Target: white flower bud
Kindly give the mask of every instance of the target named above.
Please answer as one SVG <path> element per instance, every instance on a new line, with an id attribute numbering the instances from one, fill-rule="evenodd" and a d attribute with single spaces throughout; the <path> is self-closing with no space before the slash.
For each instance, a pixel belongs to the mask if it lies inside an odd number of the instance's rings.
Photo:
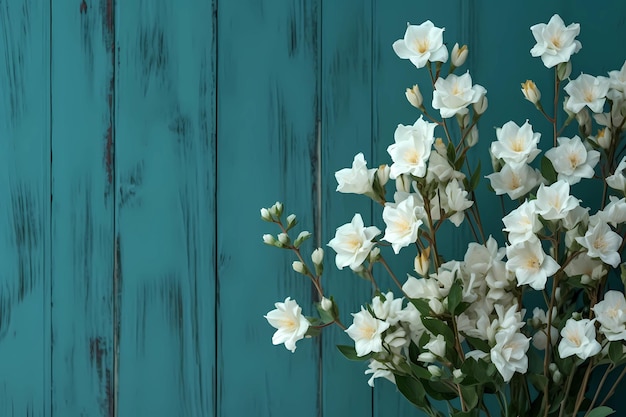
<path id="1" fill-rule="evenodd" d="M 463 371 L 462 373 L 461 369 L 455 369 L 452 374 L 455 379 L 462 379 L 464 376 Z"/>
<path id="2" fill-rule="evenodd" d="M 383 164 L 379 166 L 379 167 L 376 174 L 378 179 L 378 183 L 382 186 L 383 186 L 388 182 L 390 173 L 390 168 L 387 164 Z"/>
<path id="3" fill-rule="evenodd" d="M 276 242 L 275 238 L 272 235 L 268 234 L 264 234 L 263 236 L 263 240 L 265 244 L 272 245 L 274 245 Z"/>
<path id="4" fill-rule="evenodd" d="M 289 236 L 285 233 L 280 233 L 278 236 L 278 241 L 283 244 L 288 244 L 289 242 Z"/>
<path id="5" fill-rule="evenodd" d="M 380 254 L 380 248 L 378 247 L 374 247 L 371 251 L 369 257 L 370 264 L 371 263 L 373 263 L 377 261 Z"/>
<path id="6" fill-rule="evenodd" d="M 477 126 L 473 126 L 466 138 L 466 142 L 469 147 L 471 147 L 475 146 L 478 141 L 479 136 Z"/>
<path id="7" fill-rule="evenodd" d="M 525 81 L 527 82 L 521 84 L 521 90 L 526 100 L 527 100 L 536 105 L 539 103 L 541 96 L 540 90 L 539 90 L 534 82 L 530 80 Z"/>
<path id="8" fill-rule="evenodd" d="M 561 372 L 557 369 L 556 369 L 552 375 L 553 382 L 556 384 L 560 384 L 562 382 L 563 378 L 563 376 Z"/>
<path id="9" fill-rule="evenodd" d="M 571 74 L 572 69 L 572 65 L 570 61 L 569 61 L 558 64 L 557 69 L 557 75 L 559 79 L 561 81 L 568 78 Z"/>
<path id="10" fill-rule="evenodd" d="M 575 117 L 575 113 L 573 113 L 570 109 L 569 111 L 567 104 L 568 106 L 569 97 L 567 96 L 564 98 L 563 107 L 564 110 L 568 116 L 569 117 Z"/>
<path id="11" fill-rule="evenodd" d="M 333 304 L 331 300 L 325 297 L 323 297 L 320 303 L 321 307 L 324 311 L 330 311 L 332 308 Z"/>
<path id="12" fill-rule="evenodd" d="M 467 58 L 468 54 L 468 49 L 466 45 L 459 47 L 458 43 L 455 43 L 450 56 L 451 62 L 454 67 L 458 67 L 462 66 L 465 62 Z"/>
<path id="13" fill-rule="evenodd" d="M 556 364 L 557 363 L 550 363 L 548 367 L 548 368 L 551 373 L 553 373 L 558 370 L 558 368 Z"/>
<path id="14" fill-rule="evenodd" d="M 436 361 L 436 356 L 432 353 L 428 351 L 427 351 L 420 353 L 417 359 L 418 361 L 426 363 L 432 363 Z"/>
<path id="15" fill-rule="evenodd" d="M 610 148 L 611 142 L 611 132 L 610 128 L 606 127 L 599 130 L 596 136 L 591 136 L 590 139 L 596 143 L 602 148 L 607 150 Z"/>
<path id="16" fill-rule="evenodd" d="M 585 137 L 589 136 L 591 134 L 592 124 L 590 116 L 587 108 L 582 109 L 584 110 L 579 111 L 576 115 L 576 119 L 579 125 L 581 131 Z"/>
<path id="17" fill-rule="evenodd" d="M 312 252 L 311 257 L 312 260 L 315 265 L 319 265 L 323 263 L 324 250 L 321 248 L 317 248 Z"/>
<path id="18" fill-rule="evenodd" d="M 473 106 L 474 110 L 477 115 L 481 115 L 485 112 L 488 107 L 488 101 L 486 95 L 483 95 L 477 102 L 473 104 Z"/>
<path id="19" fill-rule="evenodd" d="M 294 261 L 292 264 L 292 267 L 294 271 L 299 273 L 301 274 L 305 274 L 306 272 L 306 267 L 302 262 L 298 261 Z"/>
<path id="20" fill-rule="evenodd" d="M 414 262 L 414 266 L 415 272 L 422 276 L 427 276 L 430 266 L 430 247 L 428 247 L 422 251 L 420 255 L 416 256 Z"/>
<path id="21" fill-rule="evenodd" d="M 417 84 L 411 88 L 407 88 L 405 94 L 407 99 L 411 105 L 419 109 L 423 108 L 423 98 L 419 88 Z"/>
<path id="22" fill-rule="evenodd" d="M 442 156 L 446 158 L 447 158 L 447 150 L 446 146 L 443 141 L 442 138 L 436 138 L 434 144 L 435 150 Z"/>
<path id="23" fill-rule="evenodd" d="M 263 207 L 260 211 L 261 217 L 263 220 L 268 221 L 272 221 L 272 218 L 270 214 L 268 209 L 264 208 Z"/>
<path id="24" fill-rule="evenodd" d="M 427 369 L 432 376 L 435 377 L 439 377 L 442 375 L 442 371 L 441 368 L 435 365 L 429 365 L 427 368 Z"/>
<path id="25" fill-rule="evenodd" d="M 294 244 L 295 247 L 299 247 L 301 244 L 311 236 L 311 233 L 307 231 L 302 231 L 298 236 L 295 241 Z"/>
<path id="26" fill-rule="evenodd" d="M 396 187 L 397 191 L 402 192 L 410 192 L 411 183 L 410 182 L 410 178 L 409 178 L 404 175 L 398 175 L 396 179 Z"/>
<path id="27" fill-rule="evenodd" d="M 282 203 L 278 202 L 276 202 L 269 210 L 269 211 L 272 216 L 279 217 L 282 215 L 283 206 Z"/>
<path id="28" fill-rule="evenodd" d="M 292 225 L 295 221 L 296 219 L 296 215 L 294 214 L 290 214 L 287 218 L 287 223 L 288 225 Z"/>

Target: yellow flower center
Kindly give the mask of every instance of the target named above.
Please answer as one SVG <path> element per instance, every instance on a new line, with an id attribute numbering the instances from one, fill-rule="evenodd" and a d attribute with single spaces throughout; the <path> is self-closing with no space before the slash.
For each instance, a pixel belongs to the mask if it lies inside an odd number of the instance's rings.
<path id="1" fill-rule="evenodd" d="M 584 94 L 584 100 L 589 103 L 590 101 L 591 103 L 594 99 L 593 91 L 591 90 L 586 90 Z"/>
<path id="2" fill-rule="evenodd" d="M 415 42 L 417 51 L 422 54 L 429 50 L 429 43 L 428 39 L 417 39 Z"/>
<path id="3" fill-rule="evenodd" d="M 411 149 L 406 153 L 405 158 L 408 163 L 412 164 L 416 164 L 420 161 L 420 156 L 419 152 L 415 149 Z"/>
<path id="4" fill-rule="evenodd" d="M 603 251 L 608 247 L 607 243 L 603 237 L 601 236 L 600 235 L 593 243 L 593 247 L 598 250 Z"/>
<path id="5" fill-rule="evenodd" d="M 561 40 L 559 36 L 557 35 L 555 35 L 551 40 L 554 47 L 558 49 L 559 48 L 561 47 Z"/>
<path id="6" fill-rule="evenodd" d="M 523 142 L 524 141 L 519 138 L 516 138 L 516 139 L 512 141 L 511 149 L 515 152 L 520 152 L 524 150 Z"/>
<path id="7" fill-rule="evenodd" d="M 568 338 L 571 343 L 577 347 L 579 347 L 582 343 L 582 341 L 580 335 L 577 333 L 567 335 L 569 336 Z"/>
<path id="8" fill-rule="evenodd" d="M 516 174 L 512 174 L 510 180 L 510 189 L 516 189 L 520 187 L 521 183 L 520 179 Z"/>
<path id="9" fill-rule="evenodd" d="M 573 153 L 568 155 L 568 159 L 570 163 L 570 167 L 573 169 L 577 167 L 581 162 L 579 157 L 577 154 Z"/>
<path id="10" fill-rule="evenodd" d="M 541 264 L 540 263 L 538 259 L 535 257 L 533 256 L 528 259 L 527 258 L 526 264 L 527 268 L 533 270 L 537 270 L 539 269 Z"/>
<path id="11" fill-rule="evenodd" d="M 293 318 L 286 318 L 281 320 L 280 319 L 281 328 L 283 328 L 291 332 L 295 331 L 297 327 L 297 324 Z"/>

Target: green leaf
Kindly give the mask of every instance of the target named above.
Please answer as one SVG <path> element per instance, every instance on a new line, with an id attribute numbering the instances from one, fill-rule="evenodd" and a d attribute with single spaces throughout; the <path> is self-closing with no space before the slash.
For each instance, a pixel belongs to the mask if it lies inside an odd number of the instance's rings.
<path id="1" fill-rule="evenodd" d="M 472 337 L 465 335 L 465 338 L 470 345 L 474 348 L 489 354 L 491 348 L 487 342 L 481 339 L 474 337 Z"/>
<path id="2" fill-rule="evenodd" d="M 447 156 L 448 160 L 450 163 L 451 165 L 456 159 L 456 153 L 454 145 L 453 146 L 452 142 L 449 142 L 447 148 Z"/>
<path id="3" fill-rule="evenodd" d="M 423 299 L 419 299 L 411 298 L 410 301 L 416 308 L 420 313 L 423 316 L 428 316 L 431 314 L 431 310 L 427 300 Z"/>
<path id="4" fill-rule="evenodd" d="M 622 359 L 623 355 L 623 345 L 621 341 L 612 341 L 611 343 L 610 341 L 609 352 L 609 357 L 611 361 L 615 364 L 616 364 Z"/>
<path id="5" fill-rule="evenodd" d="M 475 408 L 478 403 L 478 395 L 475 387 L 471 386 L 460 385 L 460 389 L 463 396 L 463 400 L 468 408 L 471 409 Z"/>
<path id="6" fill-rule="evenodd" d="M 456 315 L 456 310 L 462 300 L 463 296 L 463 292 L 462 287 L 458 280 L 452 284 L 448 296 L 448 310 L 452 315 Z"/>
<path id="7" fill-rule="evenodd" d="M 439 335 L 443 335 L 447 345 L 451 345 L 454 344 L 454 335 L 451 329 L 448 324 L 438 319 L 430 317 L 426 317 L 422 316 L 421 319 L 423 324 L 425 328 L 431 332 L 435 336 Z"/>
<path id="8" fill-rule="evenodd" d="M 430 372 L 426 369 L 419 365 L 413 364 L 412 363 L 410 367 L 413 374 L 413 375 L 419 379 L 423 379 L 430 380 L 432 376 Z"/>
<path id="9" fill-rule="evenodd" d="M 604 417 L 612 414 L 616 412 L 612 409 L 606 406 L 601 406 L 603 407 L 598 407 L 593 409 L 588 415 L 588 417 Z"/>
<path id="10" fill-rule="evenodd" d="M 476 169 L 472 175 L 469 183 L 470 187 L 469 191 L 474 191 L 477 187 L 479 183 L 480 179 L 481 166 L 481 162 L 479 161 Z"/>
<path id="11" fill-rule="evenodd" d="M 424 407 L 428 404 L 425 398 L 425 391 L 423 385 L 417 380 L 409 376 L 403 375 L 395 375 L 395 379 L 397 388 L 404 396 L 409 401 L 419 407 Z"/>
<path id="12" fill-rule="evenodd" d="M 372 357 L 371 353 L 367 355 L 363 356 L 358 356 L 354 347 L 346 345 L 336 345 L 339 350 L 347 359 L 355 361 L 363 361 L 368 360 Z"/>
<path id="13" fill-rule="evenodd" d="M 548 383 L 549 382 L 547 377 L 543 375 L 539 374 L 529 374 L 528 377 L 530 381 L 533 385 L 539 392 L 543 391 L 545 387 Z"/>
<path id="14" fill-rule="evenodd" d="M 541 166 L 540 171 L 543 177 L 551 184 L 557 181 L 557 174 L 551 162 L 548 158 L 544 156 L 541 160 Z"/>

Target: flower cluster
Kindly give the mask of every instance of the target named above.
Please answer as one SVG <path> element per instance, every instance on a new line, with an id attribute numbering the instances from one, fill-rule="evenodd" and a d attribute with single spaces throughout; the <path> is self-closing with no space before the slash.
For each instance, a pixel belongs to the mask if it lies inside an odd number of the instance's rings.
<path id="1" fill-rule="evenodd" d="M 571 81 L 571 56 L 581 49 L 579 24 L 566 25 L 557 14 L 548 23 L 530 27 L 537 44 L 529 52 L 554 71 L 555 108 L 544 110 L 539 89 L 531 79 L 522 84 L 522 95 L 554 126 L 551 139 L 535 131 L 528 119 L 521 125 L 509 120 L 499 127 L 489 149 L 493 172 L 484 177 L 502 204 L 502 239 L 485 235 L 475 192 L 481 178 L 480 164 L 472 168 L 467 156 L 478 140 L 478 122 L 488 107 L 487 90 L 473 81 L 469 72 L 454 74 L 465 62 L 469 48 L 455 44 L 450 53 L 443 41 L 444 30 L 427 21 L 419 25 L 409 25 L 403 38 L 392 44 L 396 55 L 429 72 L 432 83 L 432 114 L 427 108 L 421 86 L 415 85 L 405 91 L 406 100 L 421 113 L 412 125 L 398 125 L 387 151 L 391 163 L 370 169 L 362 153 L 356 155 L 351 166 L 335 173 L 338 192 L 364 195 L 383 205 L 381 226 L 366 225 L 358 212 L 350 222 L 339 227 L 328 245 L 335 253 L 336 268 L 347 268 L 372 282 L 375 296 L 354 314 L 350 326 L 343 325 L 336 303 L 322 289 L 323 248 L 314 249 L 309 268 L 299 247 L 311 234 L 302 231 L 292 243 L 289 233 L 296 223 L 294 214 L 283 220 L 281 203 L 260 211 L 264 220 L 279 225 L 281 234 L 263 236 L 264 243 L 295 252 L 294 271 L 310 278 L 319 296 L 319 318 L 304 318 L 298 305 L 288 297 L 265 317 L 277 330 L 272 340 L 294 352 L 297 341 L 334 323 L 343 329 L 354 344 L 339 347 L 347 358 L 368 361 L 369 384 L 382 377 L 397 385 L 399 391 L 430 416 L 440 416 L 431 400 L 449 401 L 452 416 L 490 415 L 483 397 L 494 393 L 506 415 L 576 416 L 579 411 L 608 412 L 599 398 L 609 373 L 626 364 L 626 301 L 622 285 L 626 271 L 622 262 L 626 216 L 626 146 L 622 135 L 626 118 L 626 64 L 606 77 L 583 74 Z M 462 260 L 445 259 L 436 239 L 439 228 L 448 221 L 458 228 L 467 223 L 476 240 L 468 244 Z M 414 254 L 414 273 L 398 278 L 384 257 L 402 252 Z M 595 182 L 602 194 L 585 201 L 572 193 L 572 187 L 583 181 Z M 381 292 L 373 266 L 380 263 L 398 290 Z M 599 387 L 588 390 L 592 372 L 605 369 Z M 560 120 L 559 93 L 565 92 L 563 108 L 568 118 Z M 576 134 L 570 131 L 574 120 L 578 126 Z"/>

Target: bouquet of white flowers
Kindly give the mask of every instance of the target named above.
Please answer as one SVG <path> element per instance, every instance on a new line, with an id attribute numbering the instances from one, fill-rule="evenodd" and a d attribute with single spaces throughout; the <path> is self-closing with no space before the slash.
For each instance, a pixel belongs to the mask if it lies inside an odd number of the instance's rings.
<path id="1" fill-rule="evenodd" d="M 272 340 L 294 352 L 299 339 L 319 334 L 324 327 L 338 324 L 355 343 L 338 348 L 348 359 L 368 361 L 369 385 L 382 376 L 393 383 L 409 401 L 430 416 L 443 416 L 434 401 L 447 403 L 449 415 L 457 417 L 491 415 L 486 398 L 493 395 L 503 416 L 606 416 L 614 411 L 604 405 L 626 373 L 626 303 L 623 286 L 626 270 L 622 262 L 626 216 L 626 143 L 622 140 L 626 111 L 626 64 L 606 77 L 583 74 L 571 81 L 571 56 L 581 48 L 578 23 L 566 26 L 557 14 L 547 22 L 530 27 L 537 44 L 529 51 L 554 72 L 554 103 L 544 107 L 538 87 L 530 80 L 522 84 L 522 93 L 552 125 L 552 147 L 542 155 L 538 145 L 542 136 L 527 122 L 520 126 L 510 120 L 497 130 L 490 152 L 494 172 L 486 176 L 495 195 L 509 199 L 515 208 L 502 217 L 504 247 L 492 236 L 486 237 L 474 193 L 482 177 L 480 163 L 472 169 L 466 155 L 478 141 L 477 123 L 487 108 L 486 88 L 474 83 L 469 72 L 456 73 L 466 60 L 469 48 L 455 44 L 450 53 L 443 41 L 443 30 L 429 21 L 407 27 L 404 37 L 393 44 L 394 53 L 429 73 L 432 84 L 432 108 L 440 114 L 428 113 L 419 86 L 406 89 L 406 100 L 422 113 L 413 125 L 399 125 L 387 150 L 392 164 L 369 169 L 362 153 L 355 156 L 351 167 L 335 172 L 339 192 L 362 194 L 381 204 L 384 229 L 365 225 L 360 213 L 339 228 L 328 244 L 336 253 L 334 262 L 339 269 L 346 267 L 371 282 L 377 293 L 353 317 L 352 325 L 344 326 L 334 299 L 323 291 L 324 250 L 313 249 L 308 263 L 300 247 L 312 234 L 305 231 L 293 239 L 290 234 L 297 222 L 294 214 L 284 217 L 281 203 L 260 210 L 262 219 L 280 226 L 280 234 L 262 236 L 266 244 L 295 252 L 294 271 L 311 279 L 319 297 L 317 318 L 305 317 L 296 301 L 288 297 L 264 317 L 277 329 Z M 436 232 L 448 220 L 457 227 L 467 221 L 474 236 L 462 260 L 444 260 Z M 380 250 L 389 245 L 394 253 L 414 251 L 414 273 L 400 281 Z M 594 181 L 603 190 L 601 200 L 587 202 L 571 194 L 569 187 L 583 180 Z M 379 291 L 373 267 L 378 263 L 398 286 L 397 294 Z M 562 136 L 574 120 L 578 125 L 578 136 Z M 589 384 L 594 373 L 599 373 L 597 383 Z M 561 89 L 566 93 L 561 112 Z"/>

